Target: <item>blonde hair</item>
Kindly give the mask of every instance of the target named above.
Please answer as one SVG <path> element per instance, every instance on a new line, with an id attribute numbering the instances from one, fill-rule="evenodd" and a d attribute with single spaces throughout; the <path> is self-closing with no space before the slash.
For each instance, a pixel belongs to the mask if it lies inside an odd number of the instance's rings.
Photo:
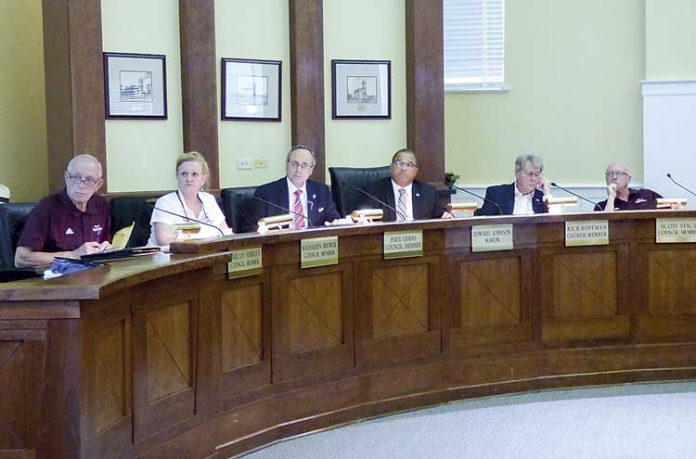
<path id="1" fill-rule="evenodd" d="M 206 176 L 206 180 L 204 186 L 207 188 L 209 185 L 209 180 L 210 176 L 208 163 L 207 162 L 202 154 L 196 151 L 191 152 L 183 153 L 178 156 L 176 163 L 175 174 L 178 174 L 178 170 L 181 165 L 186 162 L 193 161 L 198 163 L 201 165 L 202 173 Z"/>

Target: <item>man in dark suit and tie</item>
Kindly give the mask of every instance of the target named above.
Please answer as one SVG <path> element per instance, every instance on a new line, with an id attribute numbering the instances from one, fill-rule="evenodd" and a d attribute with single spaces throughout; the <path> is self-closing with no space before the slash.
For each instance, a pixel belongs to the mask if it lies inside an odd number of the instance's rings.
<path id="1" fill-rule="evenodd" d="M 326 184 L 309 179 L 316 162 L 312 151 L 309 147 L 298 145 L 291 148 L 287 155 L 286 162 L 286 176 L 278 180 L 258 187 L 253 195 L 259 199 L 253 200 L 253 210 L 246 209 L 243 213 L 242 231 L 257 231 L 257 221 L 261 218 L 290 212 L 293 216 L 292 229 L 301 229 L 312 227 L 323 226 L 325 222 L 331 222 L 342 217 L 338 213 L 332 198 L 331 192 Z"/>
<path id="2" fill-rule="evenodd" d="M 439 218 L 445 216 L 444 209 L 440 206 L 437 191 L 434 187 L 428 184 L 415 180 L 419 168 L 415 152 L 408 149 L 401 149 L 395 153 L 392 159 L 390 177 L 374 181 L 367 190 L 371 195 L 389 205 L 388 207 L 381 204 L 376 200 L 365 196 L 364 207 L 382 208 L 384 212 L 383 221 L 406 221 Z"/>
<path id="3" fill-rule="evenodd" d="M 487 187 L 484 203 L 481 209 L 477 210 L 475 215 L 487 216 L 492 215 L 529 215 L 548 212 L 546 198 L 550 193 L 549 182 L 541 175 L 543 168 L 543 160 L 538 155 L 519 155 L 515 163 L 515 183 Z"/>

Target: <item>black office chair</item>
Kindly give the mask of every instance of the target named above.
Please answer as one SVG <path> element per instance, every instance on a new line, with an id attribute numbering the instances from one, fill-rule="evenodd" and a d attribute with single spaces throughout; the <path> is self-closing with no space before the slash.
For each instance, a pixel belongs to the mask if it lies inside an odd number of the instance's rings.
<path id="1" fill-rule="evenodd" d="M 333 197 L 339 213 L 344 216 L 357 209 L 364 203 L 370 200 L 355 188 L 365 189 L 374 181 L 390 176 L 390 166 L 381 166 L 383 167 L 365 168 L 330 167 L 329 171 L 331 179 L 331 185 Z M 378 203 L 370 203 L 370 207 L 376 207 Z"/>
<path id="2" fill-rule="evenodd" d="M 234 187 L 222 189 L 220 193 L 223 205 L 222 207 L 225 215 L 228 226 L 233 229 L 234 233 L 239 233 L 251 231 L 251 227 L 255 228 L 256 221 L 251 224 L 245 222 L 245 218 L 253 213 L 252 210 L 254 203 L 253 196 L 257 186 L 249 186 L 247 187 Z"/>
<path id="3" fill-rule="evenodd" d="M 140 247 L 146 245 L 150 237 L 151 228 L 150 225 L 150 220 L 154 207 L 154 202 L 157 197 L 135 196 L 120 196 L 111 198 L 110 202 L 111 230 L 112 234 L 121 229 L 135 223 L 132 233 L 127 243 L 126 247 Z"/>
<path id="4" fill-rule="evenodd" d="M 29 214 L 37 203 L 8 203 L 0 204 L 0 269 L 5 270 L 14 270 L 14 259 L 17 243 L 25 224 Z"/>

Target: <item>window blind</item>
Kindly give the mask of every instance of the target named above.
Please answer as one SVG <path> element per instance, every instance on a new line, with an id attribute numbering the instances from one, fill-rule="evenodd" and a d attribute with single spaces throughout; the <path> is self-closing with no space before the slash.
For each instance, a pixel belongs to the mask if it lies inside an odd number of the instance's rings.
<path id="1" fill-rule="evenodd" d="M 443 0 L 444 32 L 444 82 L 446 91 L 486 89 L 503 89 L 504 83 L 504 0 Z"/>

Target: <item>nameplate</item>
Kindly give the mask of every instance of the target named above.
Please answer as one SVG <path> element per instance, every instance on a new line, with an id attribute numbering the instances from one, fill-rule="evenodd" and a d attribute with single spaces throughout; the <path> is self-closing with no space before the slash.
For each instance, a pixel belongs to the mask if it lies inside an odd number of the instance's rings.
<path id="1" fill-rule="evenodd" d="M 334 265 L 338 264 L 338 236 L 325 237 L 305 239 L 301 239 L 301 249 L 300 253 L 302 269 L 321 266 Z"/>
<path id="2" fill-rule="evenodd" d="M 474 252 L 496 251 L 503 250 L 513 250 L 513 224 L 501 224 L 499 225 L 480 225 L 472 226 L 471 230 L 472 250 Z"/>
<path id="3" fill-rule="evenodd" d="M 384 259 L 393 259 L 415 257 L 423 256 L 423 233 L 421 229 L 420 231 L 407 231 L 385 232 L 383 238 L 383 247 Z"/>
<path id="4" fill-rule="evenodd" d="M 609 233 L 608 235 L 609 225 L 608 220 L 587 220 L 583 221 L 565 221 L 565 247 L 584 246 L 608 245 L 609 241 Z"/>
<path id="5" fill-rule="evenodd" d="M 656 243 L 689 243 L 696 242 L 696 218 L 658 218 L 656 221 Z"/>
<path id="6" fill-rule="evenodd" d="M 262 272 L 262 247 L 253 247 L 253 248 L 234 250 L 230 252 L 230 260 L 227 267 L 228 275 L 228 279 L 233 279 L 250 276 L 257 275 Z"/>

